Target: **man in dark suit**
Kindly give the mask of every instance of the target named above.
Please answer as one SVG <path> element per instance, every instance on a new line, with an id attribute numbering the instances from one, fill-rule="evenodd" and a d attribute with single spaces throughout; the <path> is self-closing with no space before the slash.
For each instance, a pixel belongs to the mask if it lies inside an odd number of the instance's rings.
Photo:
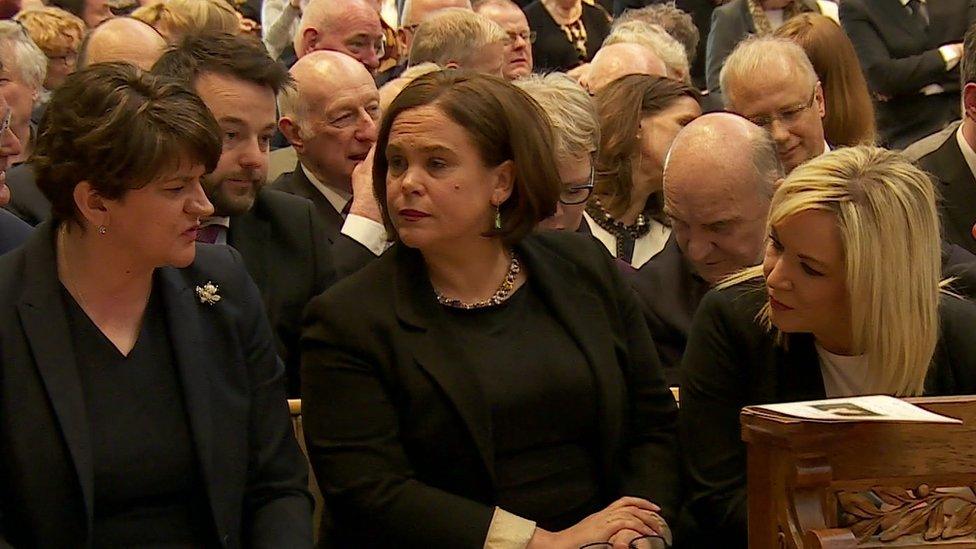
<path id="1" fill-rule="evenodd" d="M 317 51 L 303 57 L 290 69 L 295 84 L 282 92 L 279 99 L 280 111 L 279 127 L 295 151 L 298 161 L 293 171 L 280 176 L 270 188 L 308 199 L 314 204 L 316 216 L 324 226 L 340 273 L 347 274 L 382 253 L 387 247 L 386 233 L 372 192 L 371 163 L 367 157 L 377 138 L 377 124 L 380 116 L 379 95 L 371 76 L 361 63 L 345 54 L 331 51 Z"/>
<path id="2" fill-rule="evenodd" d="M 878 124 L 882 139 L 891 148 L 902 148 L 920 138 L 940 129 L 958 117 L 959 87 L 957 66 L 962 54 L 962 39 L 968 28 L 976 19 L 976 4 L 968 0 L 844 0 L 840 5 L 840 19 L 855 48 L 870 88 L 879 100 L 877 104 Z"/>
<path id="3" fill-rule="evenodd" d="M 769 203 L 775 184 L 784 174 L 775 145 L 766 132 L 741 117 L 725 113 L 715 113 L 700 117 L 684 128 L 673 142 L 664 173 L 665 210 L 672 220 L 672 235 L 662 252 L 630 277 L 661 358 L 669 385 L 679 384 L 679 368 L 692 319 L 700 301 L 709 288 L 726 276 L 761 261 Z"/>
<path id="4" fill-rule="evenodd" d="M 3 120 L 0 124 L 0 207 L 7 205 L 11 198 L 11 192 L 6 183 L 6 173 L 12 159 L 22 152 L 22 147 L 20 142 L 10 127 L 11 109 L 5 98 L 0 94 L 0 116 Z M 9 212 L 0 210 L 0 255 L 5 253 L 19 246 L 26 240 L 32 228 Z"/>
<path id="5" fill-rule="evenodd" d="M 276 126 L 276 94 L 291 80 L 286 71 L 266 54 L 260 44 L 246 38 L 216 35 L 202 35 L 188 38 L 160 58 L 153 71 L 188 81 L 214 115 L 224 132 L 223 152 L 216 169 L 202 179 L 204 188 L 215 209 L 214 216 L 203 221 L 197 240 L 234 246 L 241 253 L 246 267 L 260 290 L 275 337 L 278 352 L 287 366 L 289 395 L 297 397 L 300 390 L 298 345 L 302 310 L 311 298 L 325 290 L 336 278 L 324 231 L 307 200 L 262 188 L 266 183 L 269 143 Z"/>

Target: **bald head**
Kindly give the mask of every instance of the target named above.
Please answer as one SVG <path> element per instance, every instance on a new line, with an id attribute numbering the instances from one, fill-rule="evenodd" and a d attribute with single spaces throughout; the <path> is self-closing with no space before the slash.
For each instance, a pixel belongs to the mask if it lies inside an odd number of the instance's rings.
<path id="1" fill-rule="evenodd" d="M 82 46 L 79 56 L 78 65 L 79 69 L 93 64 L 107 62 L 128 62 L 144 70 L 149 71 L 165 50 L 167 44 L 161 35 L 149 25 L 141 21 L 126 16 L 107 20 L 91 31 Z"/>
<path id="2" fill-rule="evenodd" d="M 623 76 L 631 74 L 646 74 L 667 77 L 667 68 L 664 62 L 650 49 L 639 44 L 631 43 L 617 43 L 604 46 L 597 53 L 590 64 L 589 69 L 584 79 L 585 86 L 593 94 L 609 83 Z"/>
<path id="3" fill-rule="evenodd" d="M 311 0 L 305 10 L 293 42 L 296 54 L 300 58 L 312 52 L 325 50 L 341 52 L 357 59 L 371 72 L 375 72 L 379 66 L 379 62 L 384 36 L 379 14 L 375 7 L 375 3 L 367 0 Z"/>
<path id="4" fill-rule="evenodd" d="M 294 148 L 302 165 L 324 184 L 345 190 L 351 190 L 351 174 L 356 165 L 363 160 L 376 140 L 376 124 L 380 117 L 379 95 L 372 76 L 359 61 L 342 53 L 330 51 L 317 51 L 300 58 L 290 71 L 294 81 L 294 88 L 284 90 L 279 96 L 280 119 L 279 128 Z"/>
<path id="5" fill-rule="evenodd" d="M 673 229 L 678 245 L 697 273 L 712 284 L 741 269 L 758 264 L 761 257 L 770 198 L 776 183 L 783 175 L 775 144 L 767 132 L 743 118 L 729 113 L 713 113 L 698 118 L 681 130 L 671 145 L 664 169 L 665 210 L 673 222 Z"/>

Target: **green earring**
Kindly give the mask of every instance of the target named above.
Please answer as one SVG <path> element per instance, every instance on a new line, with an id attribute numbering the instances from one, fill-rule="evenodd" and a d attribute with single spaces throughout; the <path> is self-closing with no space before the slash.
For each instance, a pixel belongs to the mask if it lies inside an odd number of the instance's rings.
<path id="1" fill-rule="evenodd" d="M 502 228 L 502 222 L 500 210 L 500 205 L 496 206 L 496 211 L 494 221 L 494 227 L 497 231 Z"/>

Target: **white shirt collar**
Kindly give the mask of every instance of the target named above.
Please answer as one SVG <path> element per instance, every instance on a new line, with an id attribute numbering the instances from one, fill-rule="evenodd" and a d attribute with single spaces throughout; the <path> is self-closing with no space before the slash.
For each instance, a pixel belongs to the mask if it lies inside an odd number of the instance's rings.
<path id="1" fill-rule="evenodd" d="M 963 124 L 960 124 L 960 126 L 956 132 L 956 136 L 957 142 L 961 150 L 963 156 L 971 172 L 976 176 L 976 153 L 966 139 L 963 133 Z"/>
<path id="2" fill-rule="evenodd" d="M 343 189 L 338 189 L 327 185 L 321 182 L 299 161 L 301 168 L 308 179 L 317 190 L 322 193 L 337 212 L 342 213 L 346 206 L 352 198 L 352 193 L 348 192 Z"/>

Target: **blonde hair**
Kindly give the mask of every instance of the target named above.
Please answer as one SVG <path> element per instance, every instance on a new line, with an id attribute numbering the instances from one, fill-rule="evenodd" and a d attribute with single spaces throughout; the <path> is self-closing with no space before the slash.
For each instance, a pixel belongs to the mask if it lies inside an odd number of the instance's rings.
<path id="1" fill-rule="evenodd" d="M 235 35 L 240 32 L 240 19 L 232 5 L 225 0 L 158 0 L 141 7 L 132 12 L 131 17 L 150 25 L 166 38 L 168 43 L 174 43 L 184 35 L 198 33 L 223 33 Z"/>
<path id="2" fill-rule="evenodd" d="M 86 26 L 80 18 L 62 9 L 53 7 L 42 7 L 21 11 L 13 18 L 22 25 L 36 45 L 49 57 L 55 57 L 72 51 L 76 53 L 86 33 Z"/>
<path id="3" fill-rule="evenodd" d="M 808 80 L 811 89 L 817 84 L 818 76 L 805 51 L 795 42 L 789 39 L 770 36 L 752 36 L 740 42 L 726 59 L 720 74 L 720 86 L 723 91 L 723 98 L 726 107 L 732 107 L 734 103 L 733 92 L 735 83 L 743 83 L 762 75 L 769 74 L 771 64 L 785 65 L 798 72 L 798 76 Z"/>
<path id="4" fill-rule="evenodd" d="M 499 25 L 487 17 L 462 8 L 448 8 L 437 11 L 420 24 L 414 36 L 409 54 L 409 65 L 416 65 L 425 62 L 435 63 L 443 67 L 450 62 L 454 62 L 463 67 L 484 47 L 507 39 L 507 34 Z"/>
<path id="5" fill-rule="evenodd" d="M 669 76 L 690 83 L 690 73 L 688 57 L 683 45 L 664 30 L 660 25 L 647 23 L 636 19 L 614 25 L 610 33 L 604 41 L 601 47 L 621 43 L 631 43 L 641 45 L 649 49 L 665 63 Z"/>
<path id="6" fill-rule="evenodd" d="M 542 108 L 548 116 L 554 133 L 554 147 L 558 163 L 578 161 L 581 157 L 592 157 L 598 149 L 600 141 L 600 123 L 594 103 L 588 93 L 575 81 L 564 73 L 556 72 L 544 75 L 532 74 L 512 82 L 531 96 Z"/>
<path id="7" fill-rule="evenodd" d="M 771 204 L 768 225 L 773 226 L 800 212 L 814 210 L 830 212 L 836 215 L 846 259 L 846 286 L 851 299 L 852 344 L 854 352 L 868 355 L 869 392 L 906 396 L 922 394 L 925 379 L 939 336 L 939 303 L 941 268 L 939 221 L 936 206 L 936 193 L 930 178 L 900 154 L 874 147 L 859 146 L 839 149 L 813 159 L 793 170 L 775 192 Z M 719 288 L 729 287 L 760 276 L 763 268 L 754 266 L 721 282 Z M 759 313 L 758 321 L 774 332 L 767 303 Z"/>

